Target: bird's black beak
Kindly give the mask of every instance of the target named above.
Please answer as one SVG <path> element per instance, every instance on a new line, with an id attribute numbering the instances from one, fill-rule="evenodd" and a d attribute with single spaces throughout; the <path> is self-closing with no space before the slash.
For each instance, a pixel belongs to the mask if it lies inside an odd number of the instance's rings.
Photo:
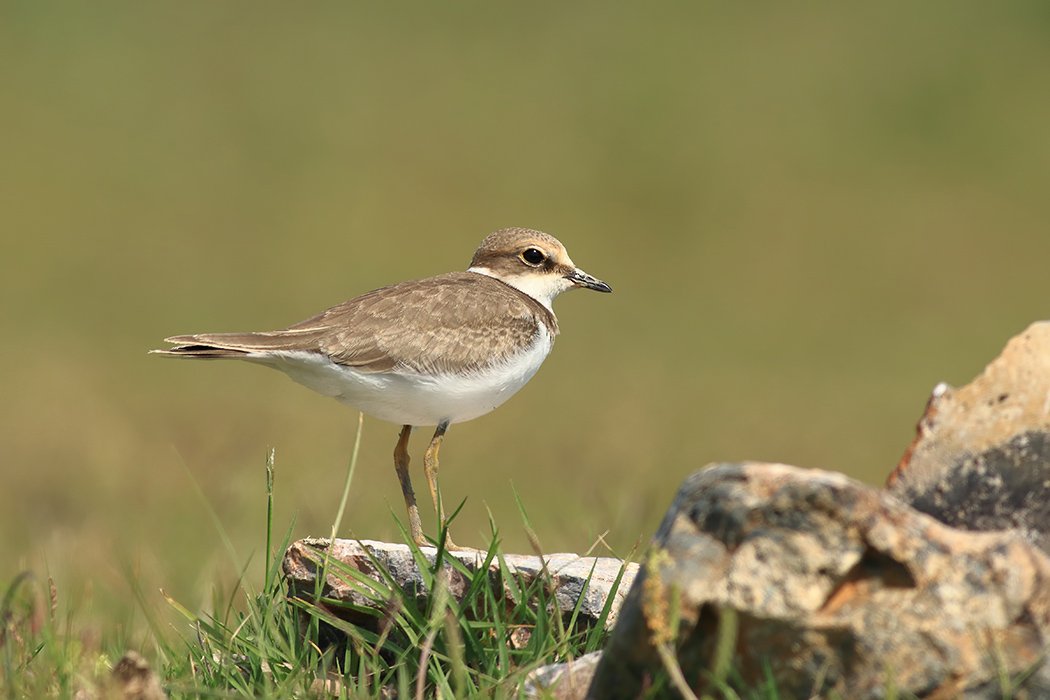
<path id="1" fill-rule="evenodd" d="M 575 286 L 590 289 L 601 292 L 608 293 L 612 291 L 609 285 L 577 268 L 565 277 Z"/>

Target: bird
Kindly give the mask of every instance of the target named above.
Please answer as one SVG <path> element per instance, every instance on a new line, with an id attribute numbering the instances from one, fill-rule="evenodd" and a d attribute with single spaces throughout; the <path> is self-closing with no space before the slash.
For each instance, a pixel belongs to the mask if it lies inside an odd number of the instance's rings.
<path id="1" fill-rule="evenodd" d="M 410 536 L 418 546 L 427 546 L 409 473 L 408 440 L 414 426 L 437 426 L 424 457 L 424 470 L 438 522 L 445 531 L 445 548 L 459 549 L 448 536 L 446 518 L 437 483 L 438 451 L 449 426 L 485 415 L 502 404 L 531 380 L 550 352 L 560 328 L 551 303 L 560 294 L 574 287 L 609 293 L 612 287 L 576 266 L 559 240 L 541 231 L 514 227 L 495 231 L 483 239 L 466 270 L 397 283 L 368 292 L 279 331 L 189 334 L 165 338 L 173 347 L 149 351 L 166 357 L 201 359 L 238 359 L 281 370 L 296 382 L 373 417 L 402 426 L 392 457 L 409 517 Z"/>

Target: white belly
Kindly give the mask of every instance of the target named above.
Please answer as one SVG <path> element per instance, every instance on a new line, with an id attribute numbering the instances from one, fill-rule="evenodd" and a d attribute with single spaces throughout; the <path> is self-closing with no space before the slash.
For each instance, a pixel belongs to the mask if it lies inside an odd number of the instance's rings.
<path id="1" fill-rule="evenodd" d="M 295 381 L 316 391 L 382 420 L 401 425 L 422 426 L 462 422 L 484 415 L 499 406 L 525 385 L 537 371 L 553 345 L 553 338 L 544 329 L 530 347 L 506 362 L 466 374 L 429 375 L 405 370 L 379 373 L 365 373 L 335 363 L 325 356 L 307 352 L 253 353 L 245 358 L 284 371 Z"/>

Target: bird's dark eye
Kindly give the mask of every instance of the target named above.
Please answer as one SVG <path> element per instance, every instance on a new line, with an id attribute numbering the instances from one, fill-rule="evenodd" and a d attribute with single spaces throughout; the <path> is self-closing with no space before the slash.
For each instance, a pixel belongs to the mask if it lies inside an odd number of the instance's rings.
<path id="1" fill-rule="evenodd" d="M 546 257 L 542 251 L 536 248 L 526 248 L 520 255 L 521 259 L 526 263 L 532 266 L 537 266 L 543 263 Z"/>

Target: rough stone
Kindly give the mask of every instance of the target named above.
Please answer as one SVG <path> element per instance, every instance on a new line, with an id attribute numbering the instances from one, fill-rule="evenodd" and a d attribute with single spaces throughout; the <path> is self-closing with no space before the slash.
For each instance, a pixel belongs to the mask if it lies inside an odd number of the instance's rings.
<path id="1" fill-rule="evenodd" d="M 923 698 L 990 698 L 1003 696 L 1001 677 L 1024 679 L 1012 698 L 1050 697 L 1050 674 L 1043 662 L 1050 630 L 1050 560 L 1039 550 L 1011 532 L 968 532 L 951 528 L 907 506 L 893 496 L 837 474 L 773 464 L 722 464 L 693 473 L 681 486 L 656 535 L 646 563 L 634 581 L 587 697 L 598 699 L 635 698 L 660 675 L 659 644 L 670 644 L 690 687 L 702 693 L 724 611 L 734 610 L 738 626 L 731 664 L 746 685 L 756 687 L 771 673 L 780 697 L 804 697 L 831 692 L 850 699 L 885 697 L 888 678 L 900 693 Z"/>
<path id="2" fill-rule="evenodd" d="M 1042 321 L 1033 324 L 1009 342 L 1001 354 L 974 380 L 959 390 L 942 383 L 935 388 L 917 427 L 917 436 L 889 480 L 887 489 L 919 510 L 956 527 L 981 531 L 1011 529 L 1050 553 L 1050 322 Z"/>
<path id="3" fill-rule="evenodd" d="M 559 700 L 583 700 L 592 681 L 596 670 L 602 656 L 602 652 L 593 652 L 570 662 L 547 665 L 539 668 L 530 673 L 524 684 L 524 695 L 528 698 L 555 698 Z"/>
<path id="4" fill-rule="evenodd" d="M 611 628 L 618 614 L 627 590 L 637 571 L 638 564 L 627 564 L 615 595 L 613 588 L 624 562 L 613 558 L 581 557 L 575 554 L 559 553 L 542 557 L 508 554 L 503 557 L 508 573 L 527 584 L 546 572 L 559 607 L 565 614 L 573 611 L 579 601 L 578 624 L 595 625 L 610 595 L 614 596 L 605 624 Z M 285 553 L 283 569 L 293 595 L 312 599 L 319 565 L 323 561 L 330 546 L 332 559 L 380 581 L 385 579 L 376 567 L 382 567 L 400 588 L 421 597 L 426 595 L 423 579 L 408 545 L 365 540 L 323 539 L 310 538 L 294 542 Z M 365 607 L 375 607 L 375 602 L 355 590 L 330 568 L 322 593 L 322 597 Z M 478 551 L 455 551 L 444 553 L 463 563 L 470 572 L 476 571 L 484 564 L 486 553 Z M 451 594 L 458 599 L 465 593 L 469 582 L 449 564 L 445 564 Z M 330 611 L 353 624 L 370 625 L 376 621 L 373 615 L 357 615 L 341 606 Z M 502 578 L 498 560 L 494 560 L 488 571 L 492 585 L 510 600 L 511 592 Z M 424 546 L 421 550 L 432 566 L 438 550 Z"/>

